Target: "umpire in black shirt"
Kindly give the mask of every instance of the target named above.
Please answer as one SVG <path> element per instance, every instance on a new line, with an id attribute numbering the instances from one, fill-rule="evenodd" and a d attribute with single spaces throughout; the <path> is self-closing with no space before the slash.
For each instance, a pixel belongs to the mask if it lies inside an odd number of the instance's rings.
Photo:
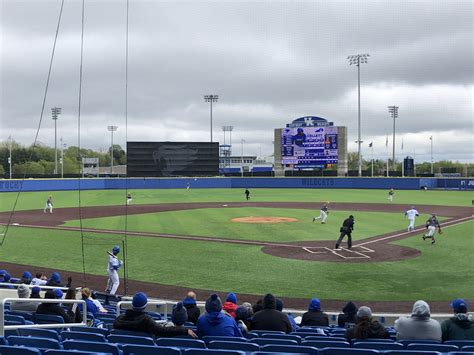
<path id="1" fill-rule="evenodd" d="M 338 249 L 340 244 L 345 236 L 347 235 L 348 237 L 348 248 L 349 250 L 352 246 L 352 238 L 351 234 L 354 228 L 354 216 L 350 214 L 349 218 L 345 219 L 341 228 L 340 229 L 340 234 L 339 238 L 336 243 L 335 248 L 336 249 Z"/>

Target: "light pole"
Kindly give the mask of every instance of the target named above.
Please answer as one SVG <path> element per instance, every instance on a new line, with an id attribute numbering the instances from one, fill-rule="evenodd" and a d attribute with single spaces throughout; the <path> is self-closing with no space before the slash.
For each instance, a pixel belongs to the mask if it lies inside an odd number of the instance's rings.
<path id="1" fill-rule="evenodd" d="M 362 176 L 362 165 L 361 146 L 362 142 L 361 137 L 361 116 L 360 93 L 360 64 L 367 63 L 368 61 L 369 54 L 358 54 L 356 55 L 351 55 L 347 57 L 350 65 L 356 65 L 358 69 L 358 139 L 356 143 L 358 143 L 358 176 Z"/>
<path id="2" fill-rule="evenodd" d="M 110 151 L 111 157 L 111 174 L 113 174 L 113 153 L 114 149 L 113 140 L 113 136 L 114 132 L 118 129 L 118 126 L 107 126 L 108 131 L 112 132 L 111 133 L 111 153 Z"/>
<path id="3" fill-rule="evenodd" d="M 61 151 L 61 160 L 60 158 L 61 166 L 61 177 L 63 180 L 64 172 L 64 148 L 68 145 L 64 143 L 63 142 L 62 136 L 60 139 Z"/>
<path id="4" fill-rule="evenodd" d="M 61 114 L 61 108 L 55 107 L 54 107 L 51 109 L 52 113 L 52 119 L 54 120 L 55 134 L 55 163 L 54 174 L 57 174 L 58 170 L 57 151 L 57 124 L 58 115 Z"/>
<path id="5" fill-rule="evenodd" d="M 244 167 L 243 162 L 244 164 L 243 155 L 243 146 L 245 141 L 242 137 L 241 142 L 241 177 L 245 176 L 244 175 Z"/>
<path id="6" fill-rule="evenodd" d="M 8 160 L 9 166 L 9 178 L 12 179 L 12 138 L 10 134 L 9 139 L 9 156 Z"/>
<path id="7" fill-rule="evenodd" d="M 212 103 L 218 101 L 218 95 L 204 95 L 204 98 L 205 102 L 210 102 L 210 141 L 213 142 L 213 122 L 212 115 L 213 111 L 212 107 L 213 107 Z"/>
<path id="8" fill-rule="evenodd" d="M 392 152 L 392 160 L 393 168 L 394 172 L 396 170 L 395 155 L 395 120 L 398 116 L 398 106 L 388 106 L 388 110 L 391 115 L 393 119 L 393 138 L 392 145 L 393 143 Z"/>
<path id="9" fill-rule="evenodd" d="M 434 174 L 433 157 L 433 136 L 430 136 L 430 140 L 431 150 L 431 174 Z"/>

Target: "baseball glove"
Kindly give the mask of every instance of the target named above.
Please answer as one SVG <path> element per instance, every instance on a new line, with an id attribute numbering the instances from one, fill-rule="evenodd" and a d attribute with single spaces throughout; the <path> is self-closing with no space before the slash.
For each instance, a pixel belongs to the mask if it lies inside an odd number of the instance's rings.
<path id="1" fill-rule="evenodd" d="M 439 234 L 443 234 L 443 232 L 441 228 L 439 228 L 438 231 Z"/>

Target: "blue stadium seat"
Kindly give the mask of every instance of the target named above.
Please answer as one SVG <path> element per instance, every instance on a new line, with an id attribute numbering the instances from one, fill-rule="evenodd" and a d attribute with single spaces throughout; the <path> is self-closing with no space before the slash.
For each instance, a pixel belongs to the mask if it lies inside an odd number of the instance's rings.
<path id="1" fill-rule="evenodd" d="M 7 329 L 9 330 L 4 330 L 4 337 L 6 338 L 10 336 L 18 336 L 19 334 L 17 329 Z M 4 324 L 7 325 L 9 324 Z M 4 345 L 6 345 L 5 343 Z"/>
<path id="2" fill-rule="evenodd" d="M 0 337 L 0 345 L 7 345 L 7 339 L 6 341 L 5 337 Z"/>
<path id="3" fill-rule="evenodd" d="M 260 346 L 269 345 L 273 344 L 274 345 L 299 345 L 299 343 L 295 340 L 288 340 L 269 338 L 254 338 L 256 339 L 252 339 L 252 343 L 258 344 Z"/>
<path id="4" fill-rule="evenodd" d="M 246 334 L 244 334 L 245 338 L 250 339 L 258 338 L 261 336 L 258 334 L 253 332 L 249 332 Z"/>
<path id="5" fill-rule="evenodd" d="M 161 320 L 163 319 L 160 313 L 156 312 L 148 312 L 146 313 L 154 319 L 157 320 Z M 194 324 L 190 324 L 193 326 L 194 326 Z"/>
<path id="6" fill-rule="evenodd" d="M 18 329 L 19 333 L 19 335 L 24 336 L 29 336 L 53 339 L 60 341 L 62 340 L 57 331 L 48 329 L 23 328 L 25 329 Z"/>
<path id="7" fill-rule="evenodd" d="M 29 347 L 22 347 L 14 346 L 0 345 L 0 354 L 5 355 L 41 355 L 41 354 L 40 350 L 35 348 Z"/>
<path id="8" fill-rule="evenodd" d="M 67 340 L 62 343 L 65 350 L 76 350 L 92 352 L 107 353 L 114 355 L 121 355 L 118 345 L 114 344 L 107 343 L 93 342 L 82 341 L 72 340 Z"/>
<path id="9" fill-rule="evenodd" d="M 26 319 L 21 315 L 15 315 L 8 313 L 10 314 L 4 314 L 4 320 L 7 321 L 13 321 L 20 322 L 20 324 L 25 325 L 26 323 Z"/>
<path id="10" fill-rule="evenodd" d="M 60 324 L 64 323 L 64 319 L 60 316 L 55 315 L 43 314 L 39 314 L 35 313 L 34 316 L 34 322 L 38 324 L 49 324 L 53 323 L 56 324 Z"/>
<path id="11" fill-rule="evenodd" d="M 239 351 L 223 350 L 203 349 L 186 349 L 184 352 L 185 355 L 206 355 L 204 354 L 213 355 L 245 355 L 245 352 Z"/>
<path id="12" fill-rule="evenodd" d="M 461 349 L 462 351 L 467 352 L 474 352 L 474 346 L 463 346 Z"/>
<path id="13" fill-rule="evenodd" d="M 261 347 L 257 344 L 249 342 L 241 342 L 225 341 L 221 341 L 213 340 L 215 341 L 210 341 L 206 346 L 210 349 L 231 350 L 235 350 L 249 352 L 259 351 Z"/>
<path id="14" fill-rule="evenodd" d="M 408 350 L 429 351 L 436 351 L 443 352 L 458 351 L 459 349 L 458 347 L 454 345 L 436 344 L 423 344 L 419 343 L 421 344 L 408 344 L 406 349 Z"/>
<path id="15" fill-rule="evenodd" d="M 205 342 L 201 340 L 195 339 L 173 338 L 160 338 L 156 340 L 156 344 L 159 346 L 172 347 L 182 348 L 205 349 L 206 347 Z"/>
<path id="16" fill-rule="evenodd" d="M 384 355 L 386 354 L 393 355 L 440 355 L 443 354 L 437 351 L 426 351 L 408 350 L 389 350 L 384 352 Z"/>
<path id="17" fill-rule="evenodd" d="M 449 340 L 447 341 L 446 341 L 442 344 L 451 345 L 455 345 L 461 348 L 465 346 L 474 346 L 474 340 Z"/>
<path id="18" fill-rule="evenodd" d="M 315 340 L 317 341 L 321 340 L 322 341 L 341 341 L 346 342 L 348 341 L 347 338 L 343 337 L 334 337 L 324 336 L 320 335 L 322 336 L 309 336 L 304 338 L 304 340 L 309 341 Z"/>
<path id="19" fill-rule="evenodd" d="M 430 340 L 424 340 L 408 339 L 404 339 L 402 340 L 397 340 L 397 342 L 403 344 L 406 348 L 408 345 L 409 344 L 440 344 L 441 342 L 442 341 Z"/>
<path id="20" fill-rule="evenodd" d="M 301 343 L 301 345 L 315 347 L 319 349 L 328 347 L 349 348 L 350 348 L 350 343 L 346 341 L 342 341 L 338 340 L 339 341 L 323 340 L 314 340 L 306 341 L 306 340 Z"/>
<path id="21" fill-rule="evenodd" d="M 135 336 L 152 337 L 152 335 L 148 333 L 128 330 L 112 329 L 110 331 L 110 335 L 126 335 Z"/>
<path id="22" fill-rule="evenodd" d="M 155 346 L 155 344 L 154 340 L 150 337 L 137 336 L 123 335 L 117 335 L 113 334 L 108 336 L 107 340 L 112 343 L 123 344 L 147 345 L 154 346 Z"/>
<path id="23" fill-rule="evenodd" d="M 207 344 L 212 341 L 222 341 L 241 342 L 248 342 L 250 341 L 246 338 L 241 337 L 221 336 L 205 336 L 201 339 Z"/>
<path id="24" fill-rule="evenodd" d="M 7 311 L 9 312 L 5 314 L 8 314 L 22 316 L 25 320 L 32 321 L 34 321 L 34 316 L 33 312 L 21 311 Z"/>
<path id="25" fill-rule="evenodd" d="M 50 339 L 38 337 L 31 337 L 15 336 L 11 336 L 7 338 L 9 345 L 16 345 L 36 348 L 41 349 L 62 349 L 59 341 L 55 339 Z"/>
<path id="26" fill-rule="evenodd" d="M 156 346 L 140 345 L 127 344 L 122 347 L 123 355 L 181 355 L 181 350 L 177 348 Z"/>
<path id="27" fill-rule="evenodd" d="M 379 354 L 378 350 L 362 349 L 343 348 L 327 347 L 329 348 L 319 349 L 319 354 L 326 355 L 342 355 L 340 354 L 349 355 L 368 355 Z"/>
<path id="28" fill-rule="evenodd" d="M 474 348 L 472 352 L 467 352 L 460 350 L 461 351 L 450 352 L 445 354 L 450 355 L 474 355 Z"/>
<path id="29" fill-rule="evenodd" d="M 103 342 L 107 342 L 106 338 L 103 334 L 91 333 L 82 332 L 70 331 L 64 331 L 62 332 L 61 333 L 61 337 L 65 340 L 79 340 L 84 341 Z"/>
<path id="30" fill-rule="evenodd" d="M 103 328 L 87 327 L 83 326 L 85 327 L 71 327 L 70 329 L 71 331 L 80 332 L 92 333 L 101 334 L 107 337 L 110 333 L 108 329 Z"/>
<path id="31" fill-rule="evenodd" d="M 74 350 L 53 350 L 49 349 L 51 350 L 47 350 L 42 354 L 53 355 L 96 355 L 99 353 L 95 352 L 80 351 Z"/>
<path id="32" fill-rule="evenodd" d="M 261 338 L 271 338 L 276 339 L 291 340 L 295 340 L 299 344 L 301 343 L 302 339 L 301 337 L 297 335 L 287 334 L 281 334 L 267 333 L 263 333 L 265 334 L 261 334 Z"/>
<path id="33" fill-rule="evenodd" d="M 319 334 L 315 332 L 305 332 L 298 331 L 290 333 L 290 335 L 297 335 L 305 339 L 309 337 L 330 338 L 329 337 L 329 335 L 323 334 Z"/>
<path id="34" fill-rule="evenodd" d="M 290 353 L 308 354 L 315 355 L 319 353 L 318 351 L 319 350 L 314 347 L 296 345 L 298 346 L 284 345 L 266 345 L 261 347 L 261 351 L 266 352 Z"/>
<path id="35" fill-rule="evenodd" d="M 352 344 L 352 348 L 374 349 L 375 350 L 404 350 L 404 348 L 403 344 L 390 342 L 382 342 L 368 341 L 370 342 L 363 341 L 359 341 Z"/>
<path id="36" fill-rule="evenodd" d="M 325 328 L 327 329 L 319 328 L 302 327 L 297 329 L 296 328 L 296 333 L 313 333 L 313 335 L 319 334 L 323 331 L 326 333 L 328 330 L 326 326 Z"/>
<path id="37" fill-rule="evenodd" d="M 384 339 L 372 338 L 368 338 L 366 339 L 353 339 L 350 341 L 352 345 L 353 344 L 357 342 L 379 342 L 394 343 L 395 341 L 391 339 Z M 403 344 L 402 344 L 405 348 L 407 346 Z"/>
<path id="38" fill-rule="evenodd" d="M 260 336 L 263 334 L 267 333 L 267 334 L 271 333 L 274 334 L 283 334 L 284 336 L 285 332 L 281 331 L 258 330 L 252 330 L 252 333 L 258 334 Z"/>

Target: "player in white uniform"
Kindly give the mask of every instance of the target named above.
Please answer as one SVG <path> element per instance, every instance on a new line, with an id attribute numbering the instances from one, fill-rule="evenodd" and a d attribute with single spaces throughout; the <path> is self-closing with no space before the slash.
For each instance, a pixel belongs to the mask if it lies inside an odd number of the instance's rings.
<path id="1" fill-rule="evenodd" d="M 391 202 L 393 202 L 394 193 L 394 189 L 392 188 L 391 188 L 388 193 L 388 195 L 387 200 Z"/>
<path id="2" fill-rule="evenodd" d="M 49 213 L 53 214 L 52 213 L 53 209 L 52 194 L 51 196 L 50 194 L 46 202 L 44 209 L 44 213 L 46 213 L 46 210 L 49 209 Z"/>
<path id="3" fill-rule="evenodd" d="M 118 269 L 122 266 L 122 262 L 118 259 L 116 255 L 120 252 L 120 247 L 116 245 L 112 248 L 112 253 L 108 252 L 108 267 L 107 265 L 108 279 L 107 286 L 105 292 L 115 295 L 116 292 L 119 286 L 119 282 Z"/>
<path id="4" fill-rule="evenodd" d="M 411 209 L 405 212 L 404 215 L 408 218 L 409 222 L 408 231 L 409 232 L 414 230 L 415 220 L 416 217 L 420 215 L 419 214 L 418 211 L 413 207 L 415 206 L 411 206 Z"/>
<path id="5" fill-rule="evenodd" d="M 127 205 L 129 205 L 133 200 L 132 195 L 129 191 L 127 194 Z"/>
<path id="6" fill-rule="evenodd" d="M 325 224 L 326 222 L 328 211 L 327 202 L 321 207 L 320 211 L 320 215 L 318 217 L 314 217 L 312 221 L 314 222 L 317 220 L 321 220 L 321 224 Z"/>

